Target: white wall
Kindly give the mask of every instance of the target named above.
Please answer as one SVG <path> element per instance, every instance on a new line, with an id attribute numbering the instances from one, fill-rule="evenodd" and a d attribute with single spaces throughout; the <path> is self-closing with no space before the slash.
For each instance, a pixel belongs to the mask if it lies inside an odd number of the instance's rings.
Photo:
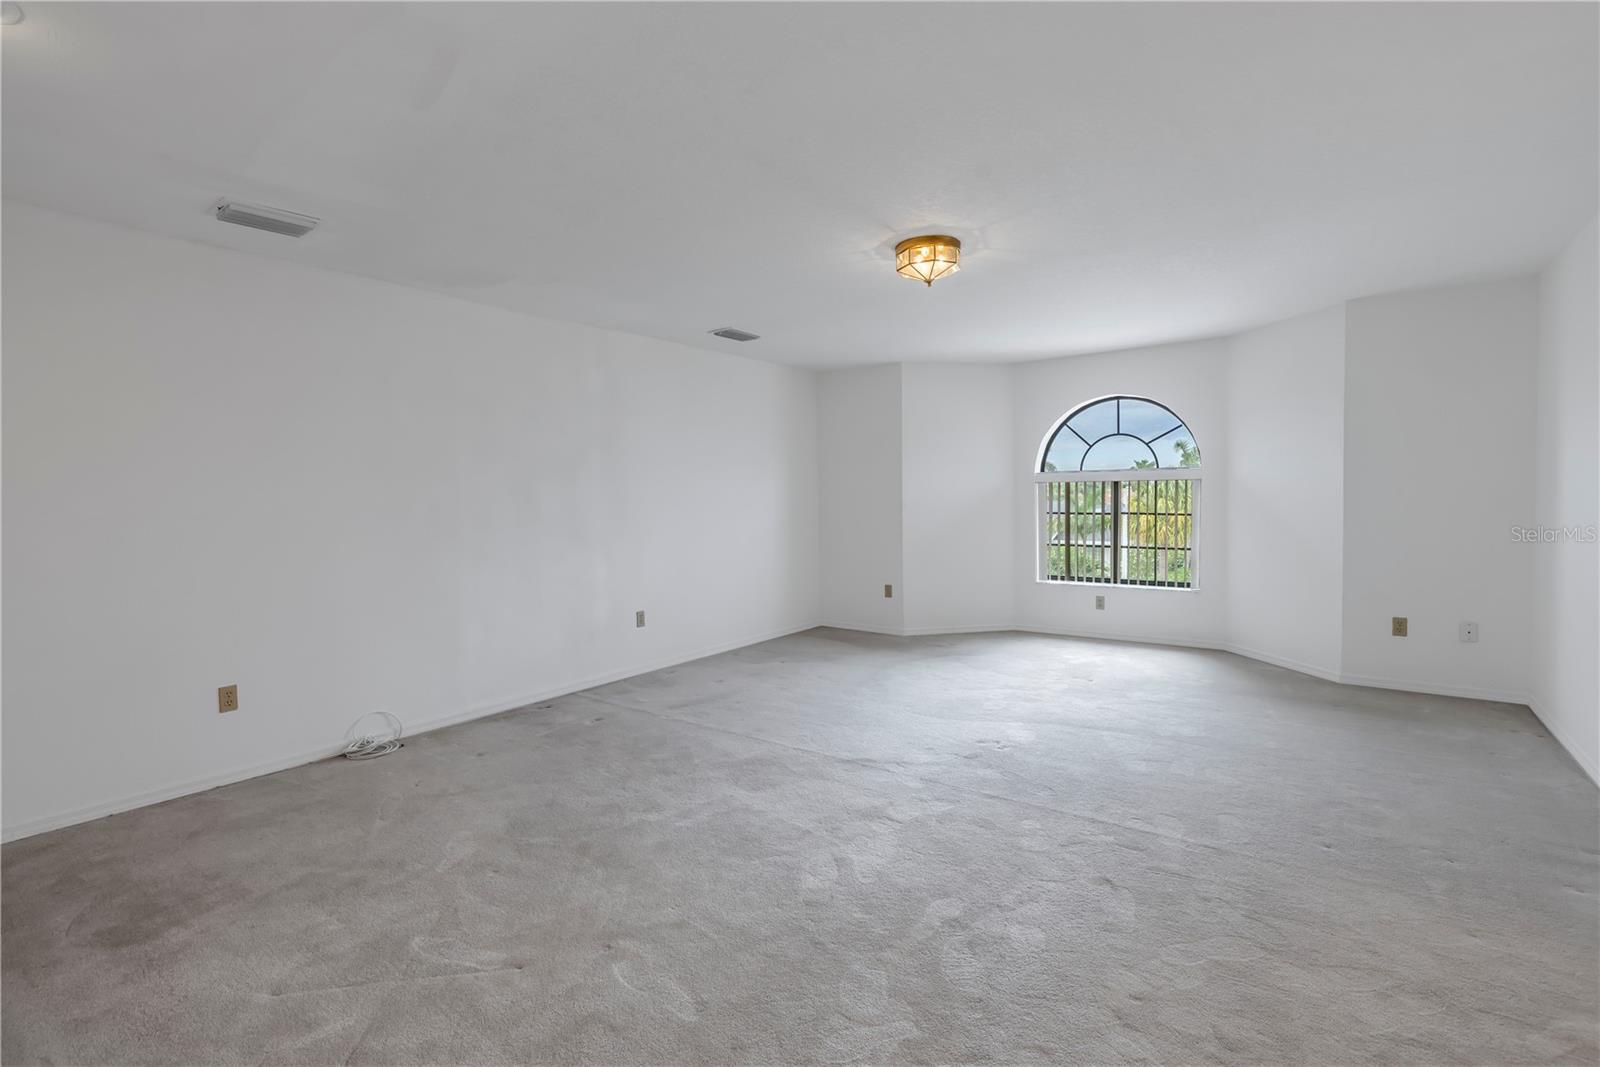
<path id="1" fill-rule="evenodd" d="M 1018 625 L 1028 629 L 1208 645 L 1222 644 L 1226 635 L 1227 545 L 1227 342 L 1218 339 L 1012 365 L 1013 407 L 1015 414 L 1011 469 L 1017 488 L 1013 514 L 1013 577 Z M 1198 587 L 1190 590 L 1082 586 L 1037 582 L 1036 505 L 1031 479 L 1042 440 L 1062 415 L 1090 399 L 1120 393 L 1145 396 L 1167 405 L 1185 421 L 1202 453 L 1201 513 L 1196 526 L 1200 554 Z M 1105 596 L 1106 609 L 1093 608 L 1095 595 Z"/>
<path id="2" fill-rule="evenodd" d="M 902 366 L 902 446 L 904 625 L 907 633 L 1009 627 L 1014 617 L 1012 518 L 1017 481 L 1011 468 L 1012 427 L 1010 367 L 1002 365 L 908 364 Z"/>
<path id="3" fill-rule="evenodd" d="M 1600 325 L 1600 271 L 1597 267 L 1598 224 L 1593 220 L 1542 276 L 1534 451 L 1535 503 L 1531 525 L 1556 530 L 1578 527 L 1579 537 L 1528 541 L 1521 546 L 1534 560 L 1534 647 L 1530 690 L 1535 710 L 1596 781 L 1600 781 L 1600 588 L 1600 545 L 1583 538 L 1600 524 L 1600 473 L 1595 462 L 1600 453 Z"/>
<path id="4" fill-rule="evenodd" d="M 1533 513 L 1533 422 L 1539 296 L 1535 279 L 1515 280 L 1382 296 L 1350 302 L 1346 321 L 1343 671 L 1348 682 L 1521 701 L 1527 691 L 1530 650 L 1532 555 L 1513 541 L 1510 529 Z M 1460 644 L 1457 625 L 1472 620 L 1481 625 L 1480 644 Z M 1391 616 L 1409 617 L 1409 637 L 1390 637 Z"/>
<path id="5" fill-rule="evenodd" d="M 815 375 L 616 333 L 546 322 L 409 289 L 188 244 L 7 203 L 4 221 L 4 829 L 10 835 L 330 752 L 358 713 L 384 707 L 415 728 L 497 709 L 814 624 L 818 570 Z M 238 683 L 241 710 L 218 715 L 215 687 Z M 648 627 L 634 629 L 634 610 L 648 610 Z"/>
<path id="6" fill-rule="evenodd" d="M 904 631 L 903 605 L 901 374 L 899 364 L 823 372 L 816 391 L 821 480 L 821 620 L 828 625 L 891 633 Z M 895 587 L 892 599 L 882 596 L 885 583 Z"/>
<path id="7" fill-rule="evenodd" d="M 1542 278 L 1365 299 L 1226 339 L 1005 366 L 905 365 L 812 374 L 479 307 L 449 298 L 154 237 L 8 203 L 5 216 L 4 421 L 4 832 L 10 836 L 327 753 L 357 714 L 381 706 L 418 728 L 472 716 L 820 622 L 897 633 L 1003 626 L 1226 647 L 1361 683 L 1517 699 L 1529 689 L 1544 720 L 1593 772 L 1597 761 L 1597 546 L 1516 544 L 1511 526 L 1596 524 L 1596 241 L 1594 224 Z M 1111 392 L 1152 395 L 1186 419 L 1204 453 L 1199 590 L 1049 587 L 1035 582 L 1033 464 L 1042 437 L 1065 410 Z M 214 688 L 239 683 L 243 709 L 218 716 Z M 1460 619 L 1481 623 L 1480 645 L 1456 641 Z M 1388 637 L 1392 614 L 1410 616 L 1411 637 Z"/>
<path id="8" fill-rule="evenodd" d="M 1228 362 L 1229 413 L 1228 422 L 1228 646 L 1278 664 L 1336 679 L 1340 674 L 1342 631 L 1345 305 L 1340 305 L 1233 337 Z"/>

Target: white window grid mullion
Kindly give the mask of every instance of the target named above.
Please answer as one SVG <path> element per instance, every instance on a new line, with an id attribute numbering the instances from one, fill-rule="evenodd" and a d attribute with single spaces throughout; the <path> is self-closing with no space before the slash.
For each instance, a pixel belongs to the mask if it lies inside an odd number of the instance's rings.
<path id="1" fill-rule="evenodd" d="M 1118 481 L 1123 482 L 1140 481 L 1189 480 L 1198 484 L 1201 478 L 1200 468 L 1167 468 L 1135 469 L 1120 471 L 1087 471 L 1043 472 L 1035 475 L 1035 481 L 1039 483 L 1097 481 Z"/>
<path id="2" fill-rule="evenodd" d="M 1037 526 L 1036 537 L 1038 552 L 1036 575 L 1038 581 L 1049 581 L 1049 483 L 1038 482 L 1035 493 Z"/>

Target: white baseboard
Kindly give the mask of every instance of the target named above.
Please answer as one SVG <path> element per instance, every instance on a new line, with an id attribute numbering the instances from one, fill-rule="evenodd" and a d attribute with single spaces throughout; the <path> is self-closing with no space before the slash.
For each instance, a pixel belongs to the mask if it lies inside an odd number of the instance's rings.
<path id="1" fill-rule="evenodd" d="M 325 759 L 338 754 L 344 745 L 337 743 L 270 760 L 17 823 L 0 830 L 0 842 L 8 842 L 173 799 Z M 812 629 L 815 625 L 807 623 L 652 661 L 465 710 L 406 725 L 406 737 L 415 736 L 670 667 Z"/>
<path id="2" fill-rule="evenodd" d="M 1337 680 L 1343 684 L 1415 693 L 1524 705 L 1528 704 L 1528 695 L 1524 692 L 1492 689 L 1474 686 L 1454 686 L 1397 679 L 1346 674 L 1342 674 Z"/>
<path id="3" fill-rule="evenodd" d="M 284 757 L 106 801 L 98 802 L 67 811 L 25 821 L 5 827 L 0 833 L 0 842 L 9 842 L 126 811 L 209 790 L 217 787 L 318 761 L 337 754 L 344 747 L 340 743 Z"/>
<path id="4" fill-rule="evenodd" d="M 1020 625 L 1009 628 L 1020 632 L 1051 636 L 1060 636 L 1084 639 L 1170 646 L 1206 650 L 1218 650 L 1224 648 L 1220 643 L 1204 639 L 1166 635 L 1131 635 L 1122 633 L 1034 626 L 1030 625 Z"/>
<path id="5" fill-rule="evenodd" d="M 903 637 L 907 635 L 903 629 L 868 623 L 824 622 L 819 622 L 815 628 L 835 629 L 875 634 L 886 636 Z"/>
<path id="6" fill-rule="evenodd" d="M 831 622 L 793 626 L 628 667 L 408 725 L 408 736 L 418 735 L 696 660 L 820 627 L 866 632 L 895 637 L 931 636 L 1012 631 L 1024 633 L 1224 651 L 1308 675 L 1343 684 L 1526 705 L 1591 779 L 1600 785 L 1600 769 L 1584 755 L 1527 694 L 1472 687 L 1442 686 L 1391 679 L 1339 674 L 1323 668 L 1241 646 L 1192 638 L 1166 635 L 1134 635 L 1001 624 L 979 626 L 896 629 L 870 625 Z M 321 760 L 337 754 L 342 746 L 335 744 L 22 822 L 0 830 L 0 841 L 8 842 Z"/>
<path id="7" fill-rule="evenodd" d="M 407 727 L 407 736 L 416 736 L 465 722 L 494 715 L 693 661 L 803 632 L 815 627 L 808 623 L 702 648 L 688 653 L 674 655 L 567 683 L 530 695 L 519 695 L 492 702 L 463 712 L 432 718 Z"/>
<path id="8" fill-rule="evenodd" d="M 896 637 L 914 637 L 1003 632 L 1025 633 L 1042 635 L 1208 649 L 1219 649 L 1222 645 L 1185 638 L 1159 636 L 1141 636 L 1118 633 L 1048 628 L 1012 623 L 946 627 L 897 628 L 871 624 L 836 622 L 818 623 L 818 627 Z"/>
<path id="9" fill-rule="evenodd" d="M 898 637 L 931 636 L 1015 631 L 1019 628 L 1012 624 L 987 624 L 941 627 L 893 627 L 874 624 L 835 622 L 821 622 L 818 627 Z"/>
<path id="10" fill-rule="evenodd" d="M 1480 687 L 1449 686 L 1395 679 L 1351 675 L 1229 642 L 1161 635 L 1133 636 L 1117 633 L 1054 629 L 1021 626 L 1014 628 L 1020 631 L 1101 640 L 1120 641 L 1222 651 L 1341 684 L 1524 705 L 1528 704 L 1528 696 L 1523 692 L 1497 690 Z"/>
<path id="11" fill-rule="evenodd" d="M 1077 638 L 1150 644 L 1226 652 L 1339 684 L 1488 701 L 1527 706 L 1549 732 L 1574 759 L 1589 778 L 1600 785 L 1600 770 L 1540 708 L 1531 696 L 1521 692 L 1462 686 L 1448 686 L 1386 678 L 1342 674 L 1337 671 L 1240 645 L 1167 635 L 1139 635 L 1047 628 L 1022 625 L 996 625 L 970 628 L 891 632 L 893 636 L 921 636 L 927 633 L 948 634 L 952 633 L 1005 631 Z M 826 624 L 838 629 L 863 629 L 857 626 Z M 878 629 L 869 632 L 888 633 L 892 631 Z"/>
<path id="12" fill-rule="evenodd" d="M 1337 670 L 1326 668 L 1240 645 L 1228 643 L 1217 646 L 1223 650 L 1244 657 L 1337 683 L 1343 681 Z"/>
<path id="13" fill-rule="evenodd" d="M 1556 719 L 1545 711 L 1536 699 L 1530 696 L 1526 702 L 1532 712 L 1549 733 L 1554 737 L 1595 784 L 1600 787 L 1600 769 L 1587 754 L 1583 753 L 1564 730 L 1556 725 Z"/>

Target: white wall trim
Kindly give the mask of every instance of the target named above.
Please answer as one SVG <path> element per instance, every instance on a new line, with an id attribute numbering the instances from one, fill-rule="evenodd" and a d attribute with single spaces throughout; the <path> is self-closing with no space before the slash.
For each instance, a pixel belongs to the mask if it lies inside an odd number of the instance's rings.
<path id="1" fill-rule="evenodd" d="M 1223 643 L 1219 648 L 1237 655 L 1337 683 L 1342 681 L 1339 672 L 1335 669 L 1321 667 L 1290 658 L 1232 643 Z"/>
<path id="2" fill-rule="evenodd" d="M 1047 628 L 1013 624 L 903 629 L 831 622 L 803 624 L 729 642 L 568 683 L 549 689 L 414 723 L 408 727 L 407 736 L 416 736 L 696 660 L 822 627 L 897 637 L 932 636 L 972 633 L 1013 632 L 1222 651 L 1341 684 L 1526 705 L 1591 780 L 1600 786 L 1600 773 L 1528 695 L 1468 687 L 1440 687 L 1396 680 L 1344 675 L 1287 658 L 1231 644 L 1184 637 L 1139 635 Z M 7 827 L 0 834 L 0 841 L 9 842 L 333 757 L 343 745 L 334 744 L 298 754 L 99 803 Z"/>
<path id="3" fill-rule="evenodd" d="M 890 627 L 868 623 L 856 623 L 823 621 L 816 624 L 816 628 L 824 628 L 875 634 L 884 636 L 901 637 L 908 636 L 903 628 Z"/>
<path id="4" fill-rule="evenodd" d="M 1218 642 L 1205 639 L 1159 635 L 1131 635 L 1126 633 L 1045 627 L 1029 625 L 1018 625 L 1010 628 L 1022 632 L 1050 636 L 1060 636 L 1087 639 L 1171 646 L 1204 650 L 1223 650 L 1224 646 Z"/>
<path id="5" fill-rule="evenodd" d="M 1057 629 L 1023 625 L 994 625 L 990 626 L 892 633 L 883 629 L 867 631 L 905 637 L 943 634 L 1009 631 L 1054 636 L 1160 645 L 1225 652 L 1343 685 L 1362 686 L 1404 692 L 1480 700 L 1527 706 L 1546 729 L 1573 758 L 1589 778 L 1600 786 L 1600 772 L 1554 724 L 1554 720 L 1541 713 L 1536 702 L 1527 694 L 1474 687 L 1445 687 L 1387 679 L 1348 675 L 1292 659 L 1229 643 L 1168 636 L 1132 636 L 1115 633 Z M 833 623 L 824 625 L 837 629 L 849 630 L 862 628 Z"/>
<path id="6" fill-rule="evenodd" d="M 861 632 L 896 637 L 931 636 L 1015 631 L 1020 628 L 1012 624 L 986 624 L 943 627 L 924 627 L 902 628 L 888 627 L 876 624 L 866 624 L 835 622 L 820 622 L 817 627 Z"/>
<path id="7" fill-rule="evenodd" d="M 1218 644 L 1171 637 L 1139 636 L 1118 633 L 1044 628 L 1013 623 L 1004 623 L 938 627 L 894 628 L 870 624 L 857 624 L 837 622 L 821 622 L 818 627 L 898 637 L 932 636 L 1005 632 L 1029 633 L 1050 636 L 1062 636 L 1086 639 L 1121 641 L 1210 649 L 1222 648 Z"/>
<path id="8" fill-rule="evenodd" d="M 1013 631 L 1017 629 L 1013 624 L 982 624 L 970 626 L 941 627 L 922 627 L 908 628 L 903 631 L 903 636 L 931 636 L 972 633 L 987 633 Z"/>
<path id="9" fill-rule="evenodd" d="M 1345 674 L 1341 674 L 1338 681 L 1342 684 L 1432 695 L 1481 700 L 1527 706 L 1529 700 L 1528 695 L 1522 692 L 1469 686 L 1449 686 L 1396 679 Z"/>
<path id="10" fill-rule="evenodd" d="M 1541 710 L 1540 702 L 1530 695 L 1526 702 L 1532 712 L 1551 736 L 1555 738 L 1579 766 L 1596 785 L 1600 787 L 1600 768 L 1590 761 L 1580 749 L 1557 724 L 1557 719 Z"/>
<path id="11" fill-rule="evenodd" d="M 225 772 L 89 805 L 5 827 L 0 833 L 0 842 L 7 843 L 39 834 L 174 799 L 328 758 L 339 753 L 343 747 L 341 743 Z"/>
<path id="12" fill-rule="evenodd" d="M 193 794 L 336 756 L 343 747 L 343 741 L 297 754 L 114 799 L 5 827 L 0 833 L 0 842 L 9 842 Z M 555 687 L 406 725 L 406 737 L 412 737 L 644 674 L 813 629 L 815 624 L 806 623 L 693 651 L 559 685 Z"/>

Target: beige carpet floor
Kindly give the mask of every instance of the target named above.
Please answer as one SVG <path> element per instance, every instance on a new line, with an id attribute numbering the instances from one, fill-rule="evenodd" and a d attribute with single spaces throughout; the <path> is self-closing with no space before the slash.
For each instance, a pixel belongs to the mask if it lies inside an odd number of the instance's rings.
<path id="1" fill-rule="evenodd" d="M 6 1064 L 812 1063 L 1594 1063 L 1600 1056 L 1600 805 L 1595 788 L 1524 707 L 1341 687 L 1222 653 L 1011 634 L 901 640 L 819 629 L 413 739 L 400 753 L 367 763 L 323 762 L 10 844 L 3 849 L 3 1056 Z"/>

